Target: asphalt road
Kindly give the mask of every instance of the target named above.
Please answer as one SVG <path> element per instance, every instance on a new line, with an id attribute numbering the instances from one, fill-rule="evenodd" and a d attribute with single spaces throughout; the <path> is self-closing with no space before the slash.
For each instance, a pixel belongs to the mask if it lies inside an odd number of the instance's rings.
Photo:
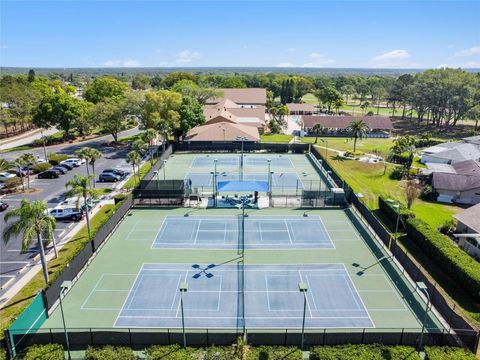
<path id="1" fill-rule="evenodd" d="M 66 182 L 73 178 L 76 173 L 86 175 L 86 166 L 82 165 L 70 171 L 56 179 L 32 179 L 30 187 L 39 190 L 29 194 L 14 194 L 5 196 L 0 199 L 10 205 L 7 211 L 18 207 L 22 199 L 37 200 L 43 200 L 47 202 L 49 208 L 53 208 L 64 199 L 67 190 L 65 186 Z M 3 242 L 3 230 L 0 234 L 0 296 L 14 283 L 16 278 L 22 275 L 18 272 L 25 267 L 32 265 L 33 259 L 38 252 L 35 243 L 27 252 L 21 253 L 21 237 L 13 238 L 6 244 Z M 110 136 L 75 144 L 58 145 L 46 148 L 48 152 L 72 154 L 78 149 L 85 146 L 94 147 L 101 151 L 103 156 L 95 162 L 96 180 L 98 180 L 98 174 L 106 168 L 116 167 L 131 172 L 131 166 L 124 161 L 129 150 L 127 147 L 115 148 L 106 145 L 114 139 Z M 67 235 L 75 223 L 58 221 L 55 233 L 57 242 Z M 43 148 L 27 151 L 18 151 L 2 154 L 0 156 L 10 160 L 18 158 L 22 153 L 31 152 L 43 158 Z M 121 137 L 129 136 L 138 133 L 138 129 L 131 129 L 122 133 Z M 116 183 L 102 183 L 96 182 L 96 187 L 104 187 L 113 188 Z M 4 230 L 5 226 L 4 216 L 5 212 L 0 213 L 0 228 Z"/>

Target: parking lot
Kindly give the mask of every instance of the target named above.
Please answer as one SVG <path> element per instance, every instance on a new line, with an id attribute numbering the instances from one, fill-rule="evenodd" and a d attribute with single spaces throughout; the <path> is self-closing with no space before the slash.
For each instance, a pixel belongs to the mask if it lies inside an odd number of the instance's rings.
<path id="1" fill-rule="evenodd" d="M 66 191 L 65 184 L 77 174 L 86 175 L 86 167 L 84 163 L 81 167 L 76 167 L 56 179 L 37 179 L 36 176 L 31 176 L 30 186 L 36 192 L 28 193 L 22 193 L 0 196 L 0 200 L 8 204 L 9 208 L 5 211 L 0 213 L 0 227 L 2 231 L 5 227 L 4 217 L 6 212 L 19 206 L 22 199 L 46 201 L 49 209 L 54 207 L 64 200 Z M 1 239 L 0 244 L 0 297 L 21 277 L 27 272 L 29 268 L 39 262 L 36 246 L 34 245 L 24 253 L 21 252 L 21 237 L 13 238 L 6 245 L 3 240 L 3 233 L 0 232 Z M 125 161 L 129 148 L 116 148 L 104 145 L 106 141 L 93 140 L 86 143 L 67 145 L 46 150 L 50 152 L 61 153 L 73 155 L 76 150 L 84 146 L 94 147 L 101 151 L 103 156 L 95 162 L 95 179 L 97 188 L 110 188 L 121 187 L 121 183 L 103 183 L 98 181 L 99 174 L 106 168 L 118 168 L 131 173 L 133 168 Z M 76 223 L 71 221 L 57 221 L 57 227 L 55 231 L 56 242 L 60 244 L 74 227 Z M 2 153 L 1 156 L 8 160 L 14 160 L 20 156 L 21 152 Z M 39 148 L 32 151 L 28 151 L 43 158 L 43 149 Z M 54 251 L 50 247 L 47 251 Z"/>

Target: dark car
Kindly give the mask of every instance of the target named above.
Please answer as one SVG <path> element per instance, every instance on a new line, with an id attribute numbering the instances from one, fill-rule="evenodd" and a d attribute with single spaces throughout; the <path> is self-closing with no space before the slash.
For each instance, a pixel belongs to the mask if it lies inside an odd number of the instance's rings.
<path id="1" fill-rule="evenodd" d="M 123 179 L 127 176 L 127 172 L 124 171 L 119 169 L 108 168 L 108 169 L 103 170 L 103 174 L 107 173 L 111 173 Z"/>
<path id="2" fill-rule="evenodd" d="M 0 201 L 0 211 L 2 211 L 6 210 L 9 206 L 7 203 Z"/>
<path id="3" fill-rule="evenodd" d="M 112 173 L 103 173 L 99 175 L 99 181 L 102 182 L 116 182 L 121 180 L 122 179 L 118 176 Z"/>
<path id="4" fill-rule="evenodd" d="M 56 166 L 51 169 L 54 170 L 58 171 L 62 174 L 66 174 L 68 171 L 65 167 L 61 166 Z"/>
<path id="5" fill-rule="evenodd" d="M 73 169 L 73 165 L 72 165 L 68 163 L 60 163 L 55 167 L 62 167 L 66 169 L 67 170 L 71 170 Z"/>
<path id="6" fill-rule="evenodd" d="M 38 174 L 38 178 L 41 179 L 48 178 L 52 179 L 53 178 L 57 178 L 60 176 L 60 172 L 56 170 L 50 169 L 51 170 L 47 170 Z"/>

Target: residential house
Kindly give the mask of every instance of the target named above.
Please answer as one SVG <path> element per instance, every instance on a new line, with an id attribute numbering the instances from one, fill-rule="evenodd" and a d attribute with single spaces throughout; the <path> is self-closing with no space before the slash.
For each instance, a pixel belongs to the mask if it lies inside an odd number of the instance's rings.
<path id="1" fill-rule="evenodd" d="M 480 146 L 472 143 L 456 142 L 447 142 L 445 143 L 439 144 L 428 148 L 424 150 L 421 158 L 421 163 L 440 163 L 451 164 L 467 160 L 471 160 L 480 161 Z"/>
<path id="2" fill-rule="evenodd" d="M 315 124 L 320 124 L 323 128 L 322 135 L 327 136 L 350 136 L 348 128 L 353 120 L 362 120 L 368 127 L 368 137 L 389 137 L 394 128 L 390 119 L 390 117 L 382 116 L 365 116 L 361 117 L 351 116 L 333 116 L 311 115 L 303 115 L 302 117 L 303 129 L 307 134 L 314 135 L 312 131 Z"/>
<path id="3" fill-rule="evenodd" d="M 318 113 L 318 108 L 313 104 L 293 103 L 287 103 L 286 105 L 289 111 L 290 116 L 291 115 L 312 115 Z"/>
<path id="4" fill-rule="evenodd" d="M 453 216 L 457 220 L 456 235 L 458 239 L 458 245 L 471 255 L 477 258 L 480 258 L 480 204 L 477 204 Z"/>
<path id="5" fill-rule="evenodd" d="M 205 105 L 203 109 L 205 118 L 207 124 L 211 123 L 227 121 L 249 126 L 256 127 L 261 133 L 265 125 L 265 107 L 260 105 L 250 106 L 239 105 L 230 99 L 224 99 L 215 104 L 209 105 Z"/>
<path id="6" fill-rule="evenodd" d="M 427 163 L 429 170 L 433 172 L 432 179 L 432 186 L 438 194 L 437 201 L 452 203 L 452 202 L 466 204 L 476 204 L 480 203 L 480 163 L 472 160 L 468 160 L 452 164 Z"/>

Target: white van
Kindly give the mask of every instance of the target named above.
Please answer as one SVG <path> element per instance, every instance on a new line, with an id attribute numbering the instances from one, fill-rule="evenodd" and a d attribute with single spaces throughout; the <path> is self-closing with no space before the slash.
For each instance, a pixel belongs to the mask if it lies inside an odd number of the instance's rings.
<path id="1" fill-rule="evenodd" d="M 83 212 L 75 208 L 71 207 L 57 206 L 59 207 L 54 208 L 50 210 L 50 215 L 52 215 L 55 219 L 60 220 L 70 220 L 77 221 L 81 220 L 83 216 Z"/>

